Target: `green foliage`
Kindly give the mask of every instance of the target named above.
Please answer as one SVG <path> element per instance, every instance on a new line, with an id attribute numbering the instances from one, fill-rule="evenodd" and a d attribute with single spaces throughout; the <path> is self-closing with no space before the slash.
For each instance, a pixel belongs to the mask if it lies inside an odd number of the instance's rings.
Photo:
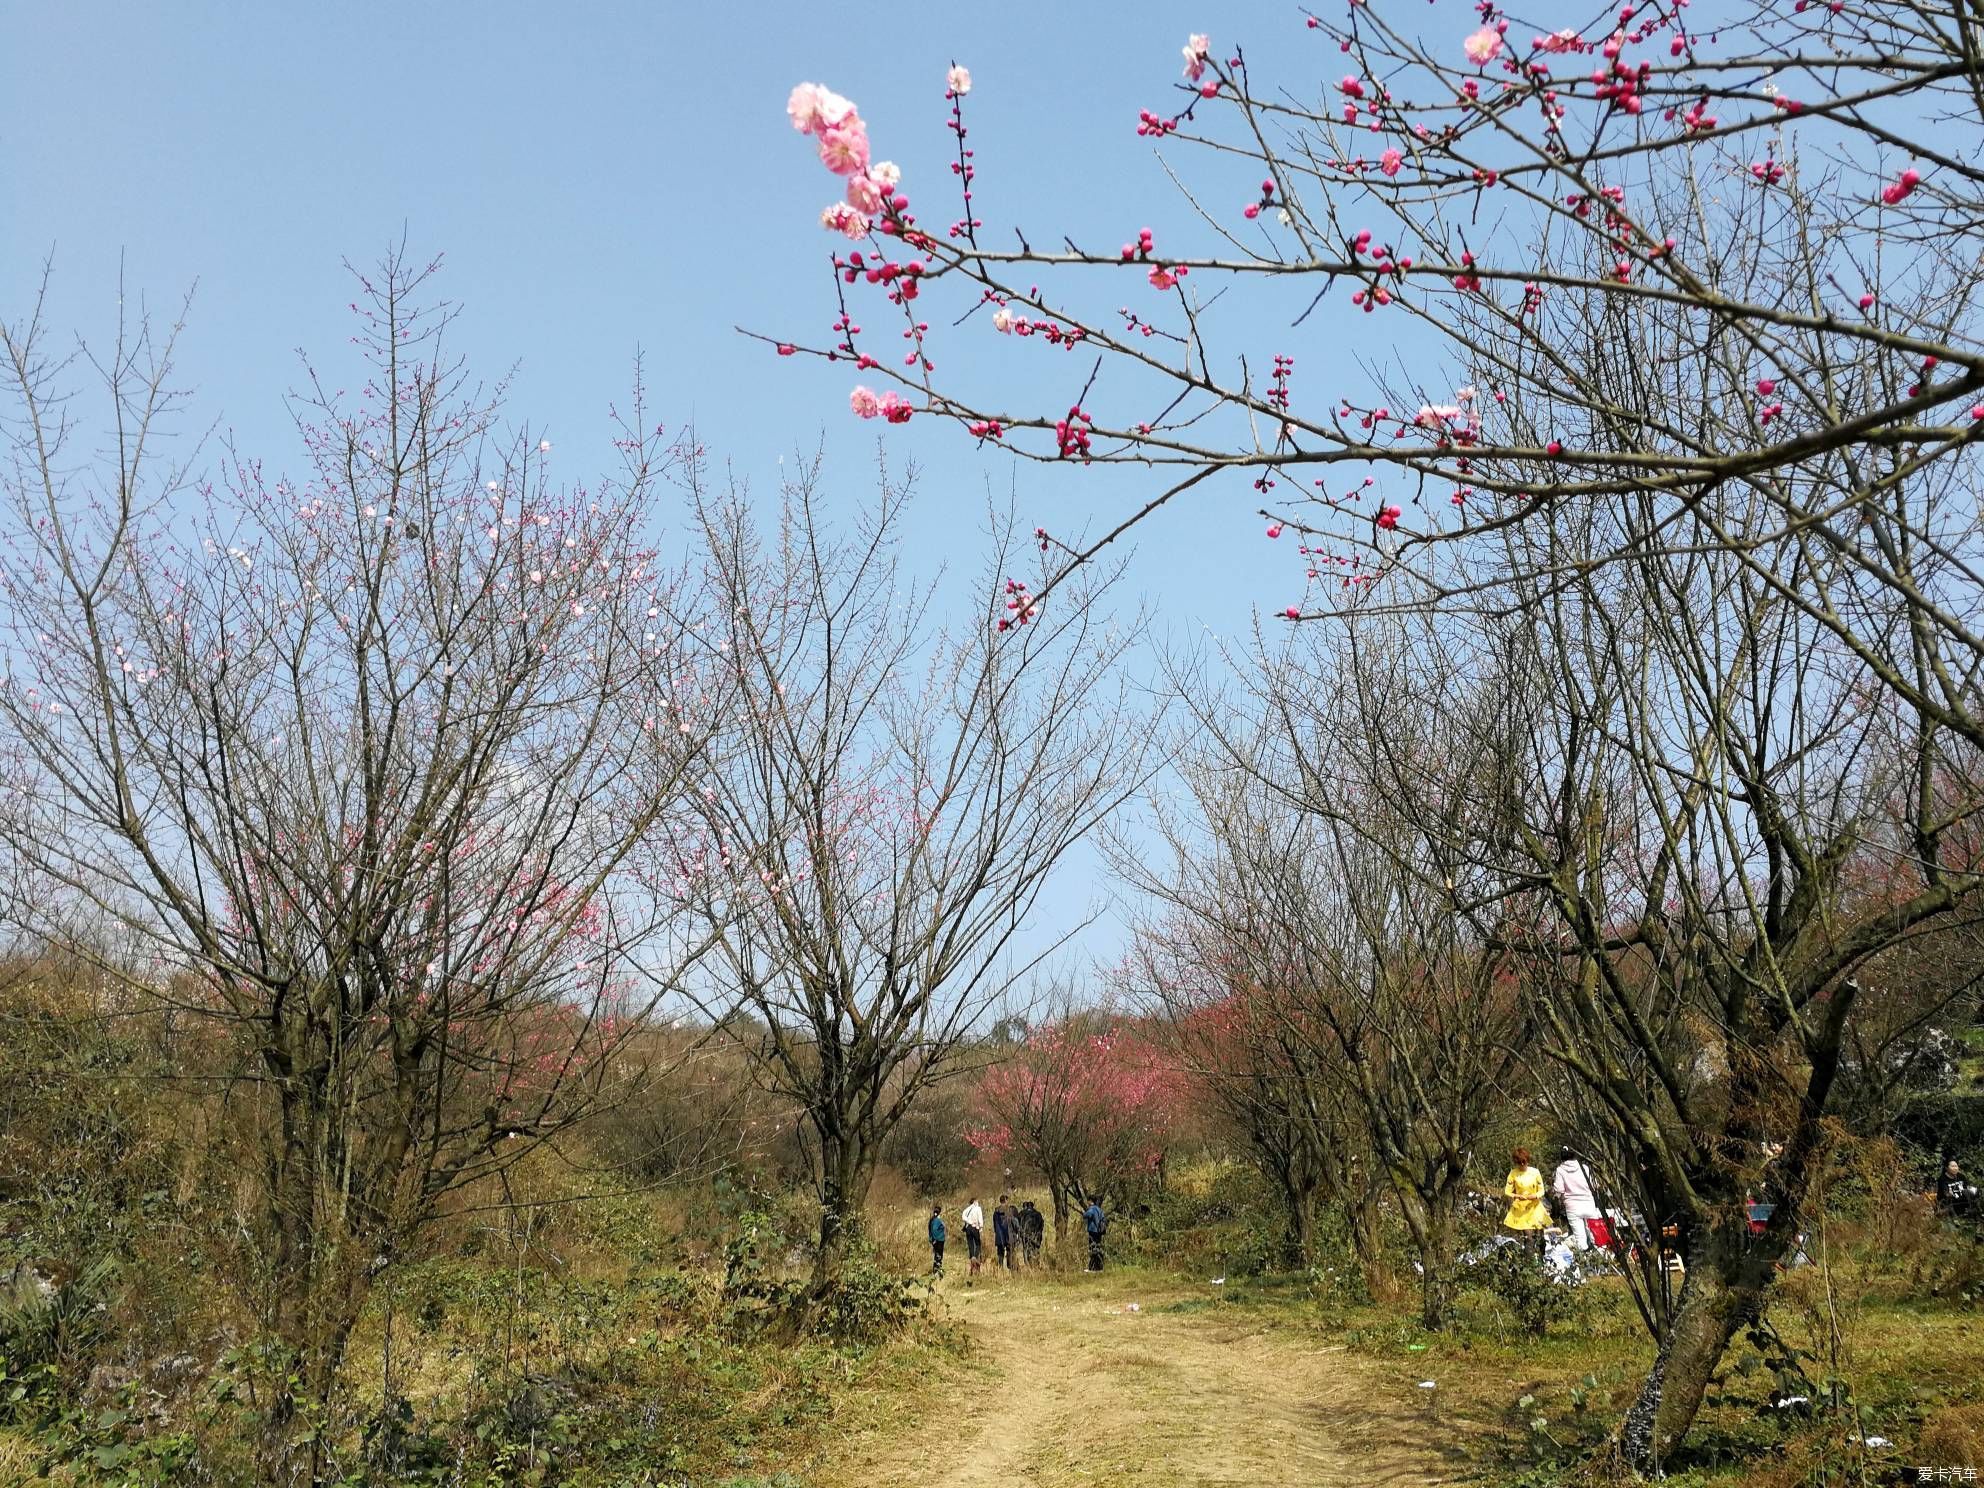
<path id="1" fill-rule="evenodd" d="M 908 1328 L 923 1312 L 923 1281 L 887 1271 L 870 1243 L 856 1241 L 836 1274 L 821 1288 L 802 1280 L 774 1275 L 766 1254 L 767 1240 L 777 1234 L 771 1215 L 753 1209 L 742 1213 L 726 1246 L 722 1287 L 722 1323 L 733 1334 L 746 1336 L 769 1331 L 815 1334 L 845 1346 L 866 1346 L 896 1335 Z"/>
<path id="2" fill-rule="evenodd" d="M 1236 1163 L 1209 1163 L 1179 1175 L 1179 1180 L 1153 1193 L 1135 1227 L 1134 1250 L 1147 1258 L 1195 1270 L 1210 1267 L 1234 1277 L 1252 1277 L 1288 1269 L 1290 1260 L 1285 1209 L 1257 1169 Z"/>
<path id="3" fill-rule="evenodd" d="M 105 1301 L 119 1273 L 119 1263 L 110 1256 L 96 1256 L 65 1284 L 46 1281 L 28 1267 L 18 1268 L 9 1286 L 0 1293 L 0 1351 L 24 1366 L 75 1361 L 87 1355 L 106 1332 Z"/>
<path id="4" fill-rule="evenodd" d="M 0 1354 L 0 1419 L 29 1430 L 35 1440 L 41 1474 L 62 1472 L 85 1481 L 127 1488 L 151 1488 L 180 1482 L 198 1455 L 194 1438 L 184 1431 L 159 1430 L 137 1406 L 135 1384 L 124 1387 L 110 1404 L 80 1404 L 63 1388 L 58 1368 L 52 1364 L 22 1365 Z"/>
<path id="5" fill-rule="evenodd" d="M 1539 1337 L 1547 1333 L 1550 1323 L 1572 1319 L 1579 1309 L 1576 1289 L 1559 1281 L 1555 1272 L 1544 1265 L 1526 1245 L 1503 1246 L 1468 1270 L 1467 1281 L 1490 1292 L 1504 1304 L 1524 1332 Z"/>
<path id="6" fill-rule="evenodd" d="M 816 1302 L 813 1324 L 817 1331 L 843 1346 L 865 1346 L 890 1338 L 908 1329 L 923 1313 L 925 1289 L 923 1280 L 890 1273 L 881 1266 L 873 1250 L 864 1245 L 855 1247 L 834 1282 Z"/>

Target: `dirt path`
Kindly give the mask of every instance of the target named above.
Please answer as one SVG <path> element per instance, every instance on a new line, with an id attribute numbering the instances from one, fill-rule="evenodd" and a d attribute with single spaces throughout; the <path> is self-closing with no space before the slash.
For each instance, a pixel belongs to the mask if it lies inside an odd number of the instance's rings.
<path id="1" fill-rule="evenodd" d="M 852 1488 L 957 1488 L 1126 1484 L 1146 1488 L 1182 1488 L 1186 1485 L 1420 1485 L 1454 1481 L 1454 1461 L 1438 1446 L 1445 1428 L 1426 1417 L 1411 1385 L 1317 1334 L 1270 1323 L 1250 1307 L 1209 1304 L 1208 1294 L 1131 1273 L 1073 1282 L 984 1280 L 976 1289 L 947 1285 L 951 1314 L 964 1323 L 971 1341 L 968 1364 L 935 1395 L 918 1422 L 894 1437 L 840 1443 L 831 1481 Z"/>

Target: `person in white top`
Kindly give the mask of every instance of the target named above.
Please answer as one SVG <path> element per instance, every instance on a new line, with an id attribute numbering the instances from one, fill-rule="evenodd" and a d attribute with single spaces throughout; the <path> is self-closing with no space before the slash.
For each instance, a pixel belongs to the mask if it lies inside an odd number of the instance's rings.
<path id="1" fill-rule="evenodd" d="M 1585 1223 L 1587 1219 L 1600 1217 L 1601 1212 L 1596 1202 L 1588 1173 L 1580 1159 L 1567 1147 L 1563 1152 L 1563 1159 L 1554 1171 L 1551 1190 L 1562 1202 L 1572 1247 L 1581 1252 L 1590 1247 L 1590 1235 Z"/>
<path id="2" fill-rule="evenodd" d="M 980 1272 L 982 1255 L 984 1215 L 981 1202 L 974 1196 L 961 1213 L 960 1220 L 965 1232 L 968 1260 L 968 1276 L 976 1276 Z"/>

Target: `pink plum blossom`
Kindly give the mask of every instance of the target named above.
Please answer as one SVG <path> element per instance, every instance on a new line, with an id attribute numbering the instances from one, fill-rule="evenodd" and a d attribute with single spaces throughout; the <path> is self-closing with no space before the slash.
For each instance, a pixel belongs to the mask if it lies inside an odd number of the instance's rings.
<path id="1" fill-rule="evenodd" d="M 864 419 L 882 417 L 892 423 L 905 423 L 914 411 L 913 405 L 892 389 L 878 395 L 866 386 L 858 385 L 850 392 L 850 407 L 855 414 Z"/>
<path id="2" fill-rule="evenodd" d="M 1020 316 L 1009 306 L 1002 306 L 992 316 L 994 328 L 1002 334 L 1011 334 L 1023 321 L 1024 317 Z"/>
<path id="3" fill-rule="evenodd" d="M 953 64 L 946 74 L 947 88 L 951 94 L 961 97 L 969 93 L 971 86 L 971 75 L 966 67 Z"/>
<path id="4" fill-rule="evenodd" d="M 1210 36 L 1201 33 L 1191 35 L 1182 51 L 1185 59 L 1184 75 L 1189 81 L 1197 82 L 1202 77 L 1210 45 Z"/>
<path id="5" fill-rule="evenodd" d="M 1477 65 L 1485 65 L 1495 59 L 1503 48 L 1502 34 L 1494 27 L 1484 26 L 1468 36 L 1463 43 L 1464 50 L 1469 60 Z"/>
<path id="6" fill-rule="evenodd" d="M 1388 177 L 1395 176 L 1400 169 L 1403 162 L 1403 156 L 1397 148 L 1388 148 L 1380 158 L 1380 170 Z"/>
<path id="7" fill-rule="evenodd" d="M 1914 191 L 1922 179 L 1916 170 L 1910 168 L 1904 170 L 1895 182 L 1883 189 L 1882 199 L 1888 206 L 1897 205 Z"/>
<path id="8" fill-rule="evenodd" d="M 821 160 L 832 173 L 845 176 L 863 171 L 869 163 L 869 144 L 865 125 L 857 115 L 850 115 L 842 123 L 819 130 L 819 151 Z"/>
<path id="9" fill-rule="evenodd" d="M 858 212 L 872 216 L 880 212 L 885 198 L 885 190 L 869 174 L 858 173 L 848 177 L 846 191 L 847 202 Z"/>
<path id="10" fill-rule="evenodd" d="M 823 209 L 820 220 L 823 228 L 838 231 L 851 240 L 858 240 L 867 235 L 871 226 L 870 219 L 846 202 L 836 202 Z"/>
<path id="11" fill-rule="evenodd" d="M 803 133 L 812 133 L 818 126 L 822 88 L 818 84 L 806 82 L 793 87 L 789 96 L 787 110 L 793 128 Z"/>
<path id="12" fill-rule="evenodd" d="M 885 191 L 893 192 L 900 183 L 902 174 L 900 167 L 892 161 L 875 162 L 868 168 L 867 176 Z"/>
<path id="13" fill-rule="evenodd" d="M 807 82 L 796 86 L 789 97 L 787 111 L 794 128 L 803 133 L 815 133 L 840 123 L 855 113 L 855 106 L 847 99 L 818 84 Z"/>

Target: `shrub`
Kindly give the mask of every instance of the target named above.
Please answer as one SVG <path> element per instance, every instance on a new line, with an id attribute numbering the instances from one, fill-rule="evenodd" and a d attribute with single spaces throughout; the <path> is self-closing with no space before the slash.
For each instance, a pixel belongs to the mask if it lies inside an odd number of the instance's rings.
<path id="1" fill-rule="evenodd" d="M 1467 1270 L 1467 1280 L 1491 1293 L 1504 1304 L 1524 1331 L 1535 1336 L 1544 1336 L 1551 1322 L 1569 1320 L 1578 1310 L 1577 1290 L 1559 1280 L 1556 1273 L 1543 1265 L 1525 1245 L 1502 1246 Z"/>
<path id="2" fill-rule="evenodd" d="M 870 1248 L 860 1245 L 847 1259 L 827 1293 L 815 1298 L 811 1309 L 813 1330 L 843 1346 L 866 1346 L 903 1332 L 925 1311 L 919 1280 L 884 1270 Z"/>

